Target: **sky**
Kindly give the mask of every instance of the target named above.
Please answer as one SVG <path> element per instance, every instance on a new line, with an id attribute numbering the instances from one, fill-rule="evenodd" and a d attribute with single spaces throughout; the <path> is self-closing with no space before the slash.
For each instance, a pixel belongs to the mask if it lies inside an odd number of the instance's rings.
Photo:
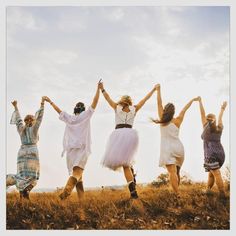
<path id="1" fill-rule="evenodd" d="M 121 96 L 129 93 L 136 105 L 157 83 L 161 84 L 163 103 L 172 102 L 176 105 L 176 116 L 188 101 L 194 97 L 201 96 L 207 113 L 214 113 L 218 116 L 222 102 L 229 99 L 230 78 L 229 73 L 229 7 L 101 7 L 7 7 L 7 118 L 9 122 L 13 109 L 11 102 L 16 99 L 22 116 L 36 112 L 40 105 L 41 96 L 47 95 L 62 109 L 72 114 L 74 105 L 79 101 L 83 101 L 88 107 L 91 103 L 96 90 L 97 81 L 102 77 L 105 89 L 116 102 Z M 40 157 L 41 175 L 36 188 L 54 188 L 63 186 L 68 178 L 68 174 L 65 157 L 61 158 L 63 136 L 65 124 L 58 119 L 58 115 L 49 104 L 45 104 L 45 114 L 39 133 L 40 137 L 38 145 Z M 108 105 L 101 94 L 98 105 L 91 121 L 92 143 L 92 152 L 87 163 L 84 173 L 84 186 L 89 187 L 95 187 L 125 184 L 125 179 L 122 173 L 112 171 L 100 165 L 107 140 L 115 125 L 114 112 Z M 167 170 L 158 167 L 160 147 L 160 133 L 159 126 L 148 121 L 150 117 L 157 117 L 156 93 L 155 93 L 138 113 L 135 120 L 134 127 L 138 132 L 140 141 L 136 159 L 135 169 L 137 173 L 137 182 L 142 183 L 151 182 Z M 203 167 L 203 144 L 201 138 L 202 129 L 198 103 L 194 103 L 187 112 L 180 130 L 180 138 L 185 148 L 185 159 L 182 169 L 182 174 L 188 174 L 194 181 L 206 181 L 207 177 Z M 16 173 L 16 163 L 17 153 L 20 146 L 20 139 L 15 127 L 7 123 L 7 173 Z M 223 117 L 224 128 L 222 140 L 226 155 L 225 167 L 230 165 L 229 146 L 229 105 Z"/>

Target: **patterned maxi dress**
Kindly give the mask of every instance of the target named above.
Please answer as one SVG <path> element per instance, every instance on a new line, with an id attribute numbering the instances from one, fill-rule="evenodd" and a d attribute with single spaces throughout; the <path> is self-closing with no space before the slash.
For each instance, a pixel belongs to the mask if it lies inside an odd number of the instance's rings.
<path id="1" fill-rule="evenodd" d="M 204 142 L 204 167 L 206 172 L 208 172 L 211 170 L 219 169 L 223 164 L 225 160 L 225 155 L 223 147 L 221 143 L 221 138 L 223 127 L 218 131 L 216 132 L 212 132 L 209 124 L 206 124 L 204 128 L 203 132 L 201 136 Z"/>
<path id="2" fill-rule="evenodd" d="M 12 116 L 11 124 L 16 124 L 18 133 L 19 133 L 21 140 L 21 146 L 18 152 L 17 161 L 17 175 L 11 174 L 7 175 L 7 186 L 15 185 L 19 191 L 23 191 L 25 189 L 30 185 L 35 186 L 39 178 L 40 172 L 40 168 L 38 150 L 37 146 L 38 138 L 38 131 L 43 118 L 44 110 L 44 106 L 42 105 L 35 115 L 36 120 L 33 126 L 29 127 L 25 127 L 21 118 L 19 111 L 15 110 Z"/>

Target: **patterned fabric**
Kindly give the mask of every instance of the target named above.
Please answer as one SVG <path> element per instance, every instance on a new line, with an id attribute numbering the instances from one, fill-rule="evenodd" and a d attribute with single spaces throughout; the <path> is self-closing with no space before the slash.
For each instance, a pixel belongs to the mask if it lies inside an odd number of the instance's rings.
<path id="1" fill-rule="evenodd" d="M 204 143 L 203 142 L 204 148 L 204 167 L 206 172 L 208 172 L 211 170 L 219 169 L 223 165 L 225 160 L 225 156 L 224 149 L 221 143 L 221 138 L 223 127 L 218 131 L 216 132 L 212 132 L 210 127 L 208 123 L 204 128 L 201 138 L 203 139 Z"/>
<path id="2" fill-rule="evenodd" d="M 11 121 L 11 124 L 16 124 L 18 132 L 20 136 L 22 145 L 18 152 L 17 161 L 17 175 L 7 175 L 7 186 L 15 185 L 19 191 L 22 191 L 31 184 L 35 186 L 40 175 L 40 168 L 38 151 L 37 147 L 38 137 L 38 130 L 42 121 L 43 116 L 44 112 L 44 108 L 42 105 L 39 110 L 36 114 L 36 121 L 32 127 L 25 127 L 21 118 L 20 114 L 18 110 L 14 111 Z"/>

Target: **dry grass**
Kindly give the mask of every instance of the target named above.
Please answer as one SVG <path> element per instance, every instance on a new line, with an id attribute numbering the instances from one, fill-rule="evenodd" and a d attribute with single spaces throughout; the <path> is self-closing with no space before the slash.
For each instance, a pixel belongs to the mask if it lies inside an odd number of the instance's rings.
<path id="1" fill-rule="evenodd" d="M 216 191 L 212 196 L 206 196 L 203 192 L 205 185 L 198 183 L 193 184 L 188 184 L 180 186 L 180 199 L 176 198 L 166 185 L 156 187 L 151 185 L 146 187 L 138 186 L 138 190 L 140 198 L 139 200 L 129 200 L 129 194 L 127 189 L 121 190 L 112 190 L 106 189 L 86 192 L 84 200 L 78 201 L 75 192 L 67 201 L 60 201 L 58 197 L 58 192 L 52 193 L 31 193 L 31 201 L 20 201 L 19 197 L 17 193 L 7 193 L 7 229 L 229 229 L 229 192 L 227 192 L 227 198 L 223 201 L 219 199 Z"/>

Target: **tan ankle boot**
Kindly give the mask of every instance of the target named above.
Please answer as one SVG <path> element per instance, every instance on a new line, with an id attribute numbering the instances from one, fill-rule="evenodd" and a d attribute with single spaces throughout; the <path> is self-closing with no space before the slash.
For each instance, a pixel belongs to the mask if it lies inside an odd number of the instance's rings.
<path id="1" fill-rule="evenodd" d="M 75 177 L 71 176 L 70 176 L 65 187 L 63 191 L 59 196 L 61 199 L 62 200 L 66 199 L 69 195 L 70 196 L 71 193 L 77 182 L 77 179 Z"/>
<path id="2" fill-rule="evenodd" d="M 77 195 L 79 199 L 82 199 L 84 195 L 84 190 L 83 183 L 84 182 L 80 181 L 79 182 L 78 181 L 76 185 Z"/>

